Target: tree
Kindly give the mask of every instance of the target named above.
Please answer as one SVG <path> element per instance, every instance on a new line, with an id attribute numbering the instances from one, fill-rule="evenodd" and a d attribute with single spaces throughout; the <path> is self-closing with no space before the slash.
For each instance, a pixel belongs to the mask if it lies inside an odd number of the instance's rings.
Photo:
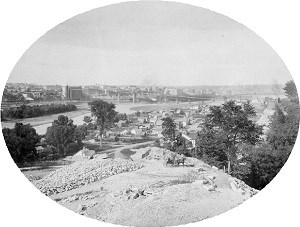
<path id="1" fill-rule="evenodd" d="M 96 122 L 98 126 L 99 130 L 100 141 L 100 145 L 102 148 L 102 139 L 104 131 L 104 130 L 108 129 L 113 126 L 117 113 L 115 110 L 115 104 L 106 102 L 102 100 L 96 100 L 91 102 L 90 101 L 89 105 L 91 108 L 91 110 L 92 116 L 96 117 Z"/>
<path id="2" fill-rule="evenodd" d="M 300 111 L 297 92 L 293 81 L 288 81 L 285 86 L 284 89 L 288 99 L 283 99 L 276 104 L 274 113 L 270 118 L 269 128 L 266 141 L 254 147 L 249 147 L 247 154 L 245 156 L 246 161 L 249 163 L 250 169 L 250 173 L 248 177 L 244 179 L 250 186 L 260 190 L 266 186 L 277 174 L 281 169 L 287 160 L 292 150 L 296 140 L 299 128 Z"/>
<path id="3" fill-rule="evenodd" d="M 80 145 L 82 144 L 82 140 L 85 138 L 88 133 L 88 126 L 86 125 L 80 125 L 76 127 L 74 133 L 74 141 L 76 141 L 78 145 L 79 143 Z"/>
<path id="4" fill-rule="evenodd" d="M 197 135 L 196 142 L 196 156 L 197 158 L 201 158 L 204 162 L 210 165 L 215 166 L 221 169 L 224 165 L 225 166 L 227 162 L 226 149 L 224 142 L 223 134 L 221 133 L 213 127 L 207 122 L 203 124 L 203 129 L 199 131 Z"/>
<path id="5" fill-rule="evenodd" d="M 259 190 L 263 189 L 278 173 L 284 165 L 287 160 L 289 156 L 288 152 L 284 150 L 275 150 L 267 143 L 262 143 L 257 146 L 249 146 L 245 148 L 246 151 L 243 160 L 244 163 L 247 163 L 247 165 L 243 165 L 249 169 L 248 175 L 245 175 L 238 177 L 250 186 Z"/>
<path id="6" fill-rule="evenodd" d="M 73 124 L 73 120 L 67 118 L 69 117 L 62 115 L 60 115 L 57 120 L 52 121 L 52 126 L 48 127 L 46 133 L 45 138 L 47 142 L 49 145 L 54 147 L 61 156 L 65 156 L 73 150 L 69 149 L 77 144 L 81 143 L 82 136 L 78 131 L 75 133 L 77 126 Z"/>
<path id="7" fill-rule="evenodd" d="M 129 125 L 129 121 L 126 113 L 117 113 L 116 117 L 115 118 L 114 122 L 117 123 L 120 121 L 125 121 L 126 126 L 128 123 Z"/>
<path id="8" fill-rule="evenodd" d="M 173 119 L 169 117 L 164 117 L 166 118 L 162 118 L 163 123 L 162 124 L 162 135 L 166 138 L 170 139 L 172 141 L 176 140 L 175 139 L 176 124 Z"/>
<path id="9" fill-rule="evenodd" d="M 285 85 L 284 90 L 286 95 L 291 101 L 299 103 L 299 100 L 296 86 L 293 80 L 288 81 Z"/>
<path id="10" fill-rule="evenodd" d="M 235 163 L 237 159 L 237 154 L 238 146 L 244 144 L 248 144 L 255 145 L 261 140 L 260 136 L 262 135 L 262 127 L 255 124 L 250 118 L 255 116 L 256 112 L 249 102 L 243 103 L 242 105 L 238 105 L 235 101 L 231 100 L 226 102 L 221 106 L 210 106 L 210 112 L 205 119 L 204 130 L 215 133 L 217 136 L 218 142 L 224 146 L 222 150 L 226 153 L 227 161 L 227 165 L 228 173 L 231 173 L 231 169 L 234 162 Z"/>
<path id="11" fill-rule="evenodd" d="M 117 113 L 116 118 L 116 122 L 117 122 L 121 120 L 128 121 L 128 118 L 126 113 L 121 114 L 123 113 Z"/>
<path id="12" fill-rule="evenodd" d="M 271 145 L 274 150 L 287 150 L 291 151 L 295 143 L 298 133 L 299 128 L 300 112 L 299 104 L 294 102 L 286 101 L 282 101 L 280 105 L 276 104 L 274 114 L 270 118 L 271 121 L 269 125 L 269 129 L 267 135 L 267 142 Z"/>
<path id="13" fill-rule="evenodd" d="M 7 147 L 13 159 L 16 164 L 21 165 L 27 162 L 31 162 L 36 160 L 38 157 L 38 155 L 35 148 L 40 139 L 36 131 L 30 124 L 24 125 L 21 123 L 16 123 L 13 129 L 5 128 L 2 131 Z"/>
<path id="14" fill-rule="evenodd" d="M 154 147 L 160 147 L 160 141 L 157 137 L 154 142 Z"/>
<path id="15" fill-rule="evenodd" d="M 88 124 L 92 122 L 92 120 L 91 116 L 84 116 L 83 121 L 87 124 Z"/>
<path id="16" fill-rule="evenodd" d="M 135 113 L 137 117 L 140 117 L 141 116 L 141 112 L 138 111 Z"/>
<path id="17" fill-rule="evenodd" d="M 191 156 L 189 155 L 191 154 L 187 154 L 186 151 L 187 146 L 186 145 L 185 139 L 183 138 L 181 133 L 179 133 L 175 138 L 173 145 L 173 150 L 177 153 L 187 155 Z"/>

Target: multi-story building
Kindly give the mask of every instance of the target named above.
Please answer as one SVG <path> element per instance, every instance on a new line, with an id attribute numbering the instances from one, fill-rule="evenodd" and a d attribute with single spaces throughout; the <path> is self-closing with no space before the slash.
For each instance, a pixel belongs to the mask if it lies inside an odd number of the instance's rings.
<path id="1" fill-rule="evenodd" d="M 62 91 L 62 97 L 63 99 L 74 100 L 79 100 L 83 98 L 84 97 L 83 92 L 83 90 L 81 86 L 63 86 Z"/>

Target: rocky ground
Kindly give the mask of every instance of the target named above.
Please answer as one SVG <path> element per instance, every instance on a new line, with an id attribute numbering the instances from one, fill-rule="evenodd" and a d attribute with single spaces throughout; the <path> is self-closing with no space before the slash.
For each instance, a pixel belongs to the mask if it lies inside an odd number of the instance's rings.
<path id="1" fill-rule="evenodd" d="M 166 226 L 183 224 L 202 220 L 224 212 L 236 206 L 256 194 L 258 191 L 248 186 L 243 182 L 230 176 L 222 171 L 208 165 L 199 160 L 192 158 L 187 158 L 184 166 L 172 166 L 166 163 L 166 159 L 173 153 L 164 149 L 152 147 L 131 150 L 136 153 L 128 160 L 120 158 L 111 159 L 104 155 L 99 155 L 91 159 L 77 161 L 70 165 L 54 171 L 40 179 L 32 181 L 41 191 L 60 204 L 82 215 L 111 223 L 129 226 Z"/>

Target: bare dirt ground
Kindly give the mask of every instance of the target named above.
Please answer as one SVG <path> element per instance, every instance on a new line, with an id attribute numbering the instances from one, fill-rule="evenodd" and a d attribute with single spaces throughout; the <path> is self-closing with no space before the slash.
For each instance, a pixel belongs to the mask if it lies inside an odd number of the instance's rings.
<path id="1" fill-rule="evenodd" d="M 91 159 L 79 161 L 55 171 L 39 180 L 32 182 L 45 193 L 44 187 L 46 186 L 49 197 L 65 207 L 85 216 L 106 222 L 128 226 L 171 226 L 199 221 L 222 213 L 238 205 L 258 192 L 240 181 L 215 168 L 208 165 L 199 160 L 192 158 L 186 158 L 185 165 L 174 166 L 166 165 L 166 159 L 172 152 L 160 148 L 150 147 L 136 149 L 132 148 L 133 154 L 130 160 L 122 159 L 122 149 L 117 149 L 115 159 L 111 159 L 104 155 L 99 155 Z"/>

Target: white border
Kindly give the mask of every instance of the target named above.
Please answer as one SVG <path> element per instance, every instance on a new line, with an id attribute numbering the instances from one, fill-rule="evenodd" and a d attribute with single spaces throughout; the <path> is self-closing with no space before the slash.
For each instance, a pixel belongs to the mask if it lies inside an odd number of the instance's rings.
<path id="1" fill-rule="evenodd" d="M 112 0 L 84 0 L 51 0 L 46 1 L 34 0 L 11 0 L 1 2 L 0 13 L 0 26 L 1 30 L 0 41 L 0 88 L 2 92 L 7 79 L 14 65 L 29 46 L 48 30 L 73 16 L 98 7 L 119 2 Z M 298 1 L 288 0 L 283 1 L 253 0 L 244 1 L 232 0 L 215 0 L 203 1 L 181 0 L 180 2 L 200 6 L 225 15 L 245 25 L 267 41 L 279 54 L 289 69 L 300 90 L 300 78 L 299 59 L 300 45 L 299 24 L 300 18 Z M 16 167 L 9 155 L 2 136 L 0 136 L 0 144 L 1 148 L 0 155 L 0 204 L 0 226 L 40 226 L 46 227 L 61 226 L 112 226 L 112 225 L 80 216 L 46 198 L 26 180 Z M 298 139 L 291 156 L 287 163 L 278 176 L 259 194 L 236 208 L 216 217 L 194 224 L 189 224 L 188 226 L 216 226 L 278 226 L 299 226 L 299 210 L 300 194 L 299 190 L 300 186 L 297 165 L 300 161 L 299 149 L 300 143 Z"/>

